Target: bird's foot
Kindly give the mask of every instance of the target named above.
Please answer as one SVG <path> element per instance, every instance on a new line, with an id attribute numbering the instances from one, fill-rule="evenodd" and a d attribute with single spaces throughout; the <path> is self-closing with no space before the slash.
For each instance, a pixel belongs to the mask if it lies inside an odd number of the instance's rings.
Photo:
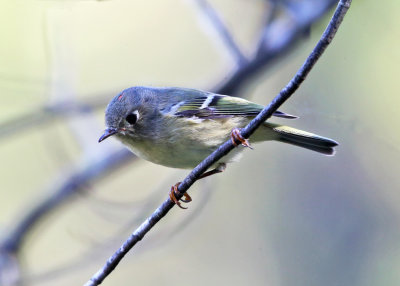
<path id="1" fill-rule="evenodd" d="M 249 147 L 247 148 L 253 149 L 249 143 L 248 139 L 243 138 L 240 133 L 240 129 L 238 128 L 234 128 L 231 133 L 231 140 L 233 145 L 236 146 L 239 144 L 236 142 L 240 142 L 244 147 Z"/>
<path id="2" fill-rule="evenodd" d="M 178 186 L 179 186 L 181 182 L 177 182 L 174 186 L 172 186 L 170 191 L 169 194 L 170 200 L 174 203 L 179 207 L 183 209 L 187 209 L 187 207 L 183 207 L 175 195 L 178 194 Z M 181 198 L 180 200 L 185 203 L 188 203 L 192 201 L 191 197 L 185 192 L 183 195 L 184 199 Z"/>

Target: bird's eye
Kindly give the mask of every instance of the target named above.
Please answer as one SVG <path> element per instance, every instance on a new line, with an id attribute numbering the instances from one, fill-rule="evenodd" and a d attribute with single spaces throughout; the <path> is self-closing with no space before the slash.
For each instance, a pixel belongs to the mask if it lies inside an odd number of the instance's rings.
<path id="1" fill-rule="evenodd" d="M 127 115 L 125 119 L 128 123 L 132 125 L 136 123 L 138 118 L 138 117 L 136 113 L 132 113 L 128 115 Z"/>

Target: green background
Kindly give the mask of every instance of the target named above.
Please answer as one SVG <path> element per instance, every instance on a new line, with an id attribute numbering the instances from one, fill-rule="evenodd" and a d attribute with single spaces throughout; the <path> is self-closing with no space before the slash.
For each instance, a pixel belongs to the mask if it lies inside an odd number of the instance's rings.
<path id="1" fill-rule="evenodd" d="M 240 163 L 231 164 L 224 173 L 198 183 L 189 191 L 194 200 L 186 211 L 176 208 L 128 255 L 103 285 L 398 285 L 400 281 L 400 212 L 399 167 L 400 151 L 398 77 L 400 33 L 398 15 L 400 2 L 392 0 L 374 1 L 354 1 L 335 39 L 302 86 L 280 110 L 300 116 L 298 121 L 278 121 L 337 140 L 340 144 L 334 157 L 327 157 L 287 145 L 272 142 L 256 145 L 254 151 L 246 151 Z M 134 85 L 181 86 L 210 90 L 228 76 L 235 66 L 231 55 L 193 1 L 64 1 L 2 0 L 0 6 L 0 123 L 56 102 L 69 102 L 112 98 L 118 91 Z M 138 160 L 87 187 L 85 195 L 79 196 L 46 217 L 27 240 L 21 253 L 22 273 L 29 285 L 81 285 L 101 266 L 133 229 L 165 199 L 170 186 L 183 178 L 189 171 L 175 170 Z M 66 117 L 0 138 L 0 239 L 37 202 L 49 195 L 53 187 L 68 174 L 93 161 L 101 154 L 119 146 L 113 139 L 98 145 L 97 140 L 103 129 L 104 104 L 92 119 L 83 115 Z M 312 28 L 311 35 L 289 56 L 261 74 L 242 90 L 245 96 L 260 104 L 267 104 L 291 78 L 316 43 L 329 19 L 330 14 Z M 265 1 L 216 0 L 211 2 L 227 24 L 245 54 L 250 55 L 254 50 L 264 18 Z M 76 125 L 85 124 L 83 135 Z"/>

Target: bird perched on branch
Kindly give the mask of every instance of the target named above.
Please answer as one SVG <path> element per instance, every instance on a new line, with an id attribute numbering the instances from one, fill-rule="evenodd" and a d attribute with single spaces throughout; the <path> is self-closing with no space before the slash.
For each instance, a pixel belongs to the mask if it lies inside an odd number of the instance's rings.
<path id="1" fill-rule="evenodd" d="M 264 107 L 258 104 L 240 98 L 216 94 L 199 90 L 173 87 L 169 88 L 161 88 L 137 86 L 125 90 L 111 100 L 106 109 L 106 128 L 104 134 L 100 137 L 99 142 L 111 136 L 115 136 L 133 152 L 138 156 L 154 163 L 175 168 L 193 168 L 209 155 L 230 137 L 234 145 L 241 142 L 244 147 L 250 147 L 248 141 L 240 136 L 239 128 L 246 126 Z M 251 142 L 259 142 L 273 140 L 298 146 L 327 155 L 334 155 L 334 147 L 339 144 L 331 139 L 286 126 L 268 122 L 264 122 L 251 137 Z M 244 148 L 237 148 L 224 157 L 215 165 L 213 170 L 206 172 L 201 176 L 205 177 L 223 171 L 227 163 L 233 161 Z M 175 193 L 179 184 L 178 182 L 170 191 L 170 197 L 173 202 L 182 207 L 180 203 L 175 197 Z M 284 118 L 293 119 L 298 117 L 277 111 L 272 115 Z M 183 202 L 190 202 L 190 196 L 185 193 Z"/>

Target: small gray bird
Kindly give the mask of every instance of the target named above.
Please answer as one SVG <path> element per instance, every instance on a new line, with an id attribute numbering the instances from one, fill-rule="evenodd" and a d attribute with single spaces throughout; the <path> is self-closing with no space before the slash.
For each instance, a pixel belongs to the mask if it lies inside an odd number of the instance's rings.
<path id="1" fill-rule="evenodd" d="M 193 168 L 216 149 L 220 145 L 231 137 L 233 142 L 240 141 L 245 146 L 249 146 L 246 139 L 241 138 L 237 128 L 241 128 L 247 125 L 264 107 L 241 98 L 216 94 L 199 90 L 173 87 L 167 88 L 161 88 L 138 86 L 126 89 L 112 99 L 107 107 L 105 118 L 107 127 L 99 142 L 113 135 L 129 148 L 136 155 L 154 163 L 175 168 Z M 268 122 L 264 122 L 251 137 L 252 142 L 258 142 L 272 140 L 291 144 L 329 155 L 334 155 L 334 147 L 339 144 L 333 140 L 307 132 L 286 126 Z M 223 171 L 225 164 L 234 160 L 243 148 L 236 148 L 217 163 L 214 170 L 204 173 L 203 177 Z M 277 117 L 293 119 L 298 117 L 278 111 L 272 114 Z M 172 189 L 170 193 L 171 200 L 181 206 L 174 196 L 178 183 Z M 183 201 L 189 201 L 191 197 L 187 196 Z"/>

